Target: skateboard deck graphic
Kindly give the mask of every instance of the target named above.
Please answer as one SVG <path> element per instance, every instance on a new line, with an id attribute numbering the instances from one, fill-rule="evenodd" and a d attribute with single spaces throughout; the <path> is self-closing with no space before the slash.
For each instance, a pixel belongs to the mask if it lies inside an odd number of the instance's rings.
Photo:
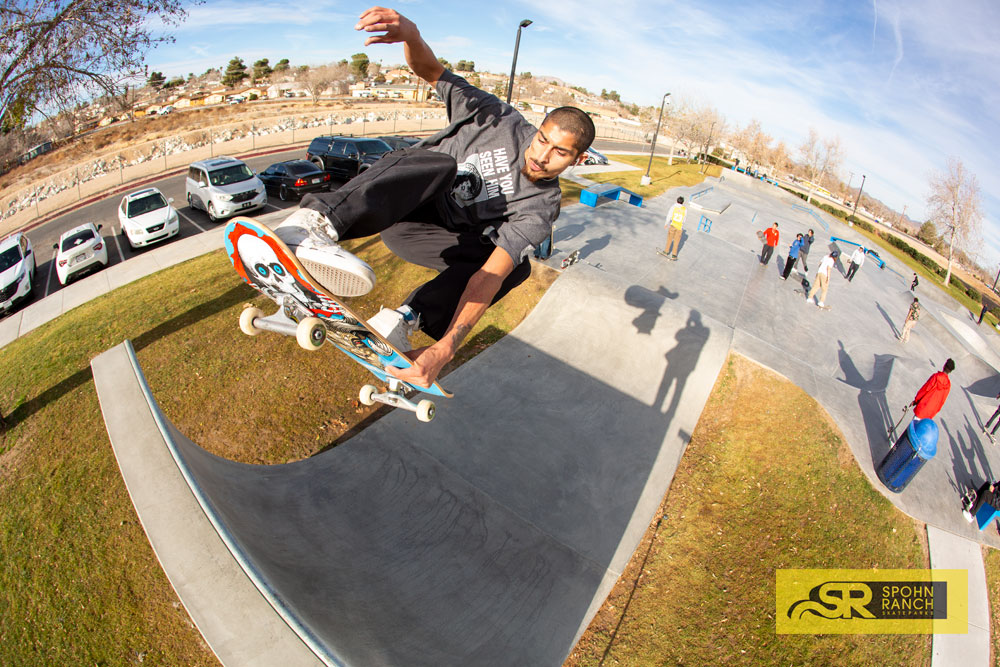
<path id="1" fill-rule="evenodd" d="M 278 304 L 278 311 L 267 317 L 256 308 L 247 308 L 241 317 L 240 325 L 243 332 L 254 335 L 265 329 L 295 336 L 304 349 L 317 350 L 325 340 L 367 369 L 381 381 L 389 384 L 391 393 L 399 395 L 399 399 L 370 391 L 368 385 L 361 391 L 361 401 L 368 405 L 373 400 L 417 411 L 416 406 L 400 396 L 402 387 L 443 397 L 453 396 L 436 382 L 429 387 L 422 387 L 398 380 L 385 371 L 388 366 L 406 368 L 412 365 L 407 358 L 333 295 L 326 292 L 301 264 L 285 243 L 266 227 L 249 218 L 235 217 L 226 224 L 224 235 L 226 252 L 236 272 L 245 282 Z"/>

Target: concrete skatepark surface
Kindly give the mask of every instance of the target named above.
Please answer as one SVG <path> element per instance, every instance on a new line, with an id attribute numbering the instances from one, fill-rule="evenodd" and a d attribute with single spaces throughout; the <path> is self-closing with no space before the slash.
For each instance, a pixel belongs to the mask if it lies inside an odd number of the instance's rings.
<path id="1" fill-rule="evenodd" d="M 807 304 L 797 280 L 780 281 L 779 270 L 793 234 L 813 227 L 818 237 L 809 258 L 810 281 L 825 251 L 827 235 L 808 212 L 793 208 L 801 199 L 728 171 L 711 196 L 733 201 L 723 214 L 712 213 L 712 233 L 697 232 L 697 210 L 689 215 L 677 263 L 657 255 L 664 242 L 663 217 L 674 199 L 705 187 L 677 188 L 638 209 L 616 201 L 593 209 L 571 206 L 559 218 L 552 265 L 577 248 L 583 261 L 566 270 L 519 329 L 446 378 L 456 398 L 442 403 L 434 423 L 419 425 L 408 413 L 394 412 L 342 446 L 302 462 L 278 466 L 250 466 L 212 457 L 178 433 L 160 416 L 124 346 L 94 360 L 95 382 L 122 471 L 151 541 L 179 595 L 212 647 L 226 664 L 274 664 L 233 642 L 249 635 L 247 623 L 264 623 L 261 636 L 282 635 L 286 623 L 328 664 L 561 664 L 628 561 L 665 492 L 726 356 L 731 349 L 787 376 L 821 403 L 843 432 L 863 472 L 896 506 L 950 538 L 1000 545 L 994 526 L 981 533 L 963 521 L 957 499 L 966 486 L 997 476 L 999 454 L 978 429 L 996 406 L 995 333 L 984 331 L 934 287 L 918 291 L 925 312 L 905 346 L 895 339 L 910 301 L 909 281 L 868 261 L 851 284 L 834 273 L 825 312 Z M 170 531 L 135 497 L 150 478 L 143 459 L 127 460 L 135 435 L 128 415 L 109 418 L 116 404 L 135 407 L 140 397 L 150 418 L 144 442 L 152 449 L 169 447 L 213 524 L 204 533 L 221 535 L 256 585 L 245 599 L 266 598 L 279 616 L 266 621 L 249 612 L 229 618 L 221 600 L 191 598 L 207 585 L 171 572 Z M 937 421 L 942 430 L 937 453 L 901 495 L 887 491 L 873 472 L 890 447 L 885 432 L 924 381 L 950 356 L 956 361 L 951 394 Z M 935 637 L 935 661 L 987 664 L 989 633 L 978 632 L 973 643 L 940 648 Z M 777 221 L 783 238 L 770 265 L 760 266 L 755 232 Z M 235 581 L 236 562 L 223 551 L 203 555 Z M 832 234 L 850 240 L 863 238 L 827 215 Z M 314 660 L 301 643 L 289 652 Z"/>

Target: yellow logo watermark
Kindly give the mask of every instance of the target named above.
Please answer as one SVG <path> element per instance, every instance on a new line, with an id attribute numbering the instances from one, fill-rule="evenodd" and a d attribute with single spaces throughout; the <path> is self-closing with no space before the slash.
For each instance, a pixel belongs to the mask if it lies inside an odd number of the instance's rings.
<path id="1" fill-rule="evenodd" d="M 967 570 L 917 569 L 896 570 L 786 569 L 776 572 L 776 631 L 780 634 L 965 634 L 968 630 L 968 574 Z"/>

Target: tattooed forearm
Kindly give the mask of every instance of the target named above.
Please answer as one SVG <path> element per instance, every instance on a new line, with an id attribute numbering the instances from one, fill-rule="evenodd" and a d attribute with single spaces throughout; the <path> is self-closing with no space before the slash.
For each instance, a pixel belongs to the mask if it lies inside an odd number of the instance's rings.
<path id="1" fill-rule="evenodd" d="M 461 343 L 471 330 L 471 326 L 464 324 L 457 324 L 452 332 L 450 336 L 450 342 L 455 349 Z"/>

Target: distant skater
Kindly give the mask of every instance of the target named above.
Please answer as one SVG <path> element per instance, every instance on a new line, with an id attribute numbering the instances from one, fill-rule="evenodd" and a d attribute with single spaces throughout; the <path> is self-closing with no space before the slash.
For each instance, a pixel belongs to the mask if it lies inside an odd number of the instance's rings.
<path id="1" fill-rule="evenodd" d="M 854 276 L 864 263 L 866 254 L 865 247 L 859 246 L 852 254 L 850 258 L 850 263 L 846 275 L 847 280 L 851 282 Z"/>
<path id="2" fill-rule="evenodd" d="M 760 263 L 766 266 L 769 262 L 775 248 L 779 241 L 778 223 L 776 221 L 772 227 L 763 232 L 764 240 L 764 244 L 762 248 Z"/>
<path id="3" fill-rule="evenodd" d="M 915 291 L 916 286 L 919 284 L 918 276 L 914 272 L 912 282 L 910 287 L 910 291 Z"/>
<path id="4" fill-rule="evenodd" d="M 782 280 L 787 280 L 800 254 L 803 241 L 803 234 L 797 234 L 795 239 L 790 246 L 786 260 L 784 270 L 782 276 Z"/>
<path id="5" fill-rule="evenodd" d="M 904 343 L 908 340 L 910 332 L 913 327 L 916 323 L 920 316 L 920 307 L 918 299 L 915 296 L 911 304 L 903 325 L 899 340 Z"/>
<path id="6" fill-rule="evenodd" d="M 676 203 L 672 205 L 667 214 L 666 220 L 667 236 L 666 246 L 663 254 L 672 260 L 676 261 L 682 235 L 682 228 L 686 218 L 687 209 L 684 205 L 684 199 L 682 196 L 677 198 Z"/>

